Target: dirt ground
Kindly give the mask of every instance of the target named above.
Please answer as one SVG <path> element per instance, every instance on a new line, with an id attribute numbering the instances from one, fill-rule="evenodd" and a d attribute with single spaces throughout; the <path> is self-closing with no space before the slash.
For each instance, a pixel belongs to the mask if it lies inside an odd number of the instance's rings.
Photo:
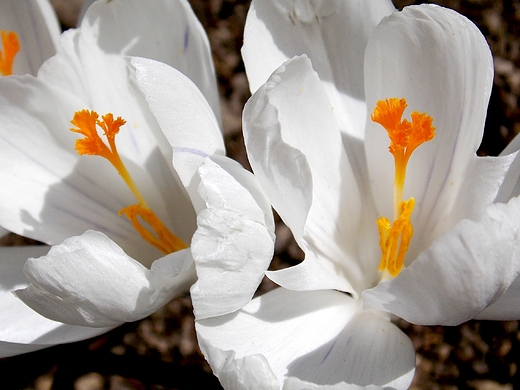
<path id="1" fill-rule="evenodd" d="M 0 360 L 0 389 L 70 389 L 87 390 L 108 389 L 112 390 L 135 389 L 216 389 L 221 388 L 200 353 L 196 344 L 190 300 L 188 296 L 176 300 L 144 320 L 126 324 L 96 339 L 55 347 L 25 355 Z M 501 322 L 472 321 L 456 327 L 427 327 L 412 325 L 400 320 L 399 325 L 413 341 L 417 354 L 417 369 L 412 389 L 469 389 L 492 390 L 520 388 L 520 337 L 518 321 Z M 486 37 L 494 54 L 495 78 L 484 139 L 479 151 L 480 155 L 497 155 L 514 135 L 520 132 L 520 111 L 518 107 L 520 94 L 520 0 L 444 0 L 434 2 L 452 8 L 465 15 L 476 23 Z M 249 0 L 191 0 L 193 8 L 208 31 L 214 56 L 222 100 L 225 137 L 229 155 L 247 166 L 241 133 L 241 110 L 249 95 L 247 83 L 239 51 L 242 43 L 242 33 Z M 277 233 L 278 237 L 273 267 L 280 267 L 300 261 L 303 257 L 286 228 L 279 222 Z M 65 25 L 75 23 L 74 1 L 53 1 L 59 8 Z M 396 7 L 421 3 L 403 0 L 395 0 Z M 267 283 L 262 287 L 266 289 L 273 287 Z"/>

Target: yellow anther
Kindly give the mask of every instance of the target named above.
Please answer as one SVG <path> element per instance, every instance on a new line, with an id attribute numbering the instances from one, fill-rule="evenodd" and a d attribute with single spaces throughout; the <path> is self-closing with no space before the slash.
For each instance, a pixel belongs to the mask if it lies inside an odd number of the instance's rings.
<path id="1" fill-rule="evenodd" d="M 20 48 L 20 46 L 17 34 L 13 31 L 7 32 L 5 30 L 1 30 L 2 50 L 0 50 L 0 74 L 4 76 L 12 75 L 13 71 L 12 71 L 14 59 L 16 55 Z"/>
<path id="2" fill-rule="evenodd" d="M 380 235 L 380 243 L 382 254 L 379 270 L 388 272 L 394 277 L 398 275 L 404 264 L 404 259 L 413 234 L 413 230 L 410 219 L 415 203 L 413 197 L 406 201 L 402 201 L 407 164 L 414 150 L 420 145 L 432 139 L 435 135 L 435 127 L 432 126 L 433 118 L 425 113 L 411 112 L 411 122 L 401 118 L 407 106 L 406 99 L 392 98 L 378 101 L 371 117 L 372 121 L 379 123 L 385 128 L 390 139 L 389 151 L 394 157 L 395 170 L 394 187 L 394 220 L 392 224 L 387 218 L 380 218 L 377 222 Z"/>
<path id="3" fill-rule="evenodd" d="M 118 172 L 134 195 L 139 204 L 128 206 L 119 211 L 119 215 L 124 214 L 131 222 L 134 228 L 138 231 L 142 238 L 165 254 L 171 253 L 188 247 L 183 241 L 170 232 L 164 224 L 149 207 L 134 181 L 127 170 L 118 153 L 115 142 L 115 137 L 126 121 L 120 117 L 114 118 L 112 112 L 102 116 L 101 121 L 96 111 L 82 110 L 76 112 L 71 122 L 74 127 L 69 129 L 86 137 L 76 140 L 75 149 L 80 155 L 95 155 L 100 156 L 108 160 Z M 98 132 L 98 127 L 102 130 L 107 142 L 103 141 Z M 142 226 L 139 218 L 147 224 L 149 228 Z"/>
<path id="4" fill-rule="evenodd" d="M 413 228 L 411 224 L 410 219 L 415 203 L 414 198 L 410 198 L 409 200 L 401 203 L 401 213 L 397 219 L 391 224 L 387 218 L 382 217 L 377 221 L 380 237 L 380 245 L 382 252 L 381 260 L 378 268 L 381 272 L 386 270 L 394 277 L 398 275 L 404 264 L 404 259 L 413 235 Z"/>

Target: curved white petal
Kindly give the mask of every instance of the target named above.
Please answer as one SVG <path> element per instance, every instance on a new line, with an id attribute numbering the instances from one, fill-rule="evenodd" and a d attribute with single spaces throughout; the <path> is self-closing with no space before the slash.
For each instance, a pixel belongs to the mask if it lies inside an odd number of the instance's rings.
<path id="1" fill-rule="evenodd" d="M 507 204 L 497 203 L 487 208 L 483 217 L 478 221 L 462 220 L 450 231 L 440 237 L 409 266 L 393 280 L 382 282 L 376 287 L 363 293 L 364 307 L 386 310 L 412 323 L 427 325 L 456 325 L 473 318 L 502 295 L 520 274 L 520 198 L 514 198 Z M 516 290 L 513 286 L 512 294 Z"/>
<path id="2" fill-rule="evenodd" d="M 250 301 L 272 259 L 274 248 L 274 223 L 270 205 L 258 185 L 253 175 L 244 169 L 237 163 L 224 157 L 213 157 L 214 161 L 207 159 L 199 169 L 200 180 L 199 191 L 207 206 L 198 214 L 198 228 L 193 237 L 191 247 L 198 279 L 191 289 L 191 294 L 196 318 L 201 319 L 234 312 Z"/>
<path id="3" fill-rule="evenodd" d="M 11 291 L 15 289 L 27 287 L 29 283 L 22 271 L 26 259 L 30 257 L 45 255 L 50 248 L 43 246 L 35 247 L 0 247 L 0 357 L 6 357 L 33 351 L 54 345 L 82 340 L 107 332 L 110 328 L 91 328 L 68 325 L 50 320 L 38 314 L 13 295 Z"/>
<path id="4" fill-rule="evenodd" d="M 518 303 L 520 299 L 520 276 L 518 276 L 505 292 L 494 302 L 483 310 L 482 312 L 475 317 L 475 319 L 484 320 L 498 320 L 503 321 L 516 320 L 520 319 L 520 306 Z"/>
<path id="5" fill-rule="evenodd" d="M 81 23 L 81 37 L 83 41 L 90 40 L 89 45 L 98 45 L 103 52 L 150 58 L 167 64 L 177 69 L 191 79 L 202 92 L 212 108 L 215 115 L 220 122 L 220 108 L 214 68 L 208 38 L 187 0 L 159 0 L 144 2 L 140 0 L 103 0 L 95 2 L 87 11 Z"/>
<path id="6" fill-rule="evenodd" d="M 191 81 L 177 70 L 165 64 L 158 62 L 141 58 L 132 58 L 130 62 L 133 69 L 133 79 L 143 93 L 156 120 L 165 138 L 164 142 L 158 142 L 164 149 L 168 144 L 170 149 L 166 149 L 162 152 L 172 158 L 173 165 L 182 182 L 189 194 L 196 210 L 203 208 L 203 203 L 197 192 L 198 179 L 196 172 L 206 156 L 217 154 L 224 154 L 224 147 L 223 138 L 215 116 L 203 95 Z"/>
<path id="7" fill-rule="evenodd" d="M 513 139 L 504 149 L 500 154 L 502 156 L 511 154 L 516 152 L 520 150 L 520 136 L 516 135 Z"/>
<path id="8" fill-rule="evenodd" d="M 216 375 L 220 377 L 222 369 L 226 365 L 228 377 L 232 368 L 238 370 L 241 366 L 237 363 L 228 363 L 230 359 L 240 360 L 249 357 L 261 362 L 263 356 L 277 379 L 280 387 L 286 378 L 295 377 L 301 380 L 322 385 L 332 385 L 342 382 L 364 385 L 388 385 L 403 389 L 411 383 L 415 365 L 414 351 L 410 340 L 395 326 L 375 312 L 360 312 L 358 302 L 342 293 L 332 291 L 294 292 L 280 288 L 255 299 L 238 313 L 196 322 L 196 327 L 200 345 Z M 266 361 L 261 365 L 266 368 Z"/>
<path id="9" fill-rule="evenodd" d="M 513 197 L 520 195 L 520 153 L 518 153 L 518 148 L 520 148 L 520 137 L 517 136 L 505 149 L 501 156 L 508 156 L 514 158 L 500 187 L 495 201 L 500 202 L 506 202 Z"/>
<path id="10" fill-rule="evenodd" d="M 248 12 L 244 33 L 244 45 L 242 51 L 251 91 L 255 92 L 282 63 L 296 55 L 305 54 L 312 60 L 313 68 L 317 71 L 337 116 L 341 130 L 361 138 L 363 137 L 366 110 L 364 102 L 363 70 L 364 52 L 369 36 L 382 17 L 389 14 L 395 9 L 389 0 L 366 1 L 340 1 L 336 0 L 320 1 L 270 0 L 268 1 L 253 1 Z"/>
<path id="11" fill-rule="evenodd" d="M 42 63 L 56 53 L 59 37 L 61 32 L 58 20 L 50 3 L 48 0 L 29 0 L 25 1 L 0 1 L 0 30 L 13 31 L 18 35 L 20 46 L 20 51 L 16 54 L 13 66 L 13 74 L 19 75 L 24 74 L 36 75 Z"/>
<path id="12" fill-rule="evenodd" d="M 391 390 L 395 388 L 386 386 L 384 387 L 372 385 L 366 386 L 362 386 L 344 383 L 344 382 L 338 384 L 332 385 L 318 385 L 305 381 L 303 381 L 297 378 L 292 377 L 285 380 L 282 390 L 299 390 L 303 389 L 308 390 Z"/>
<path id="13" fill-rule="evenodd" d="M 244 136 L 249 159 L 254 172 L 274 207 L 292 231 L 297 241 L 306 254 L 305 262 L 320 262 L 315 266 L 310 266 L 313 270 L 322 269 L 326 274 L 314 274 L 318 288 L 337 288 L 351 292 L 363 284 L 364 280 L 354 253 L 357 248 L 356 233 L 359 229 L 361 210 L 361 200 L 355 177 L 342 145 L 340 133 L 332 108 L 317 75 L 313 70 L 307 57 L 301 56 L 288 61 L 273 74 L 267 83 L 258 90 L 248 102 L 244 111 Z M 308 285 L 299 287 L 291 285 L 285 287 L 293 289 L 312 288 Z M 319 286 L 320 280 L 327 280 L 327 284 Z M 338 274 L 347 279 L 349 283 L 334 275 Z"/>
<path id="14" fill-rule="evenodd" d="M 69 324 L 96 327 L 107 327 L 141 319 L 152 313 L 180 294 L 184 293 L 195 280 L 195 274 L 189 249 L 173 253 L 155 261 L 150 270 L 128 256 L 112 241 L 100 232 L 88 231 L 81 236 L 69 238 L 61 244 L 53 247 L 45 257 L 28 259 L 23 271 L 31 283 L 26 289 L 16 291 L 16 295 L 37 312 L 49 318 Z"/>
<path id="15" fill-rule="evenodd" d="M 493 64 L 490 50 L 484 37 L 473 23 L 455 11 L 432 5 L 410 6 L 382 20 L 370 38 L 365 57 L 365 82 L 368 110 L 372 112 L 378 100 L 395 97 L 407 99 L 408 107 L 403 117 L 408 118 L 412 111 L 425 112 L 433 117 L 433 124 L 436 128 L 435 139 L 418 147 L 410 159 L 407 170 L 404 199 L 414 196 L 416 204 L 412 220 L 415 233 L 410 252 L 429 246 L 433 240 L 462 218 L 474 217 L 470 215 L 460 215 L 462 211 L 473 212 L 486 206 L 495 195 L 505 173 L 499 169 L 489 171 L 495 173 L 486 180 L 484 175 L 478 179 L 489 184 L 476 188 L 467 185 L 474 173 L 475 153 L 481 141 L 487 107 L 493 79 Z M 386 132 L 380 125 L 368 120 L 366 134 L 366 152 L 370 177 L 372 181 L 376 202 L 381 216 L 393 219 L 393 197 L 394 165 L 393 156 L 388 152 L 389 140 Z M 467 202 L 483 201 L 468 207 Z M 472 194 L 476 191 L 481 193 L 477 197 Z M 471 190 L 471 194 L 466 195 L 466 190 Z"/>
<path id="16" fill-rule="evenodd" d="M 269 390 L 278 390 L 280 387 L 277 379 L 274 375 L 265 357 L 261 355 L 251 355 L 236 359 L 234 351 L 224 351 L 218 348 L 211 346 L 213 345 L 198 334 L 199 344 L 204 345 L 206 356 L 211 356 L 214 363 L 212 364 L 213 372 L 218 374 L 218 378 L 221 384 L 224 389 L 241 390 L 246 390 L 258 388 Z"/>

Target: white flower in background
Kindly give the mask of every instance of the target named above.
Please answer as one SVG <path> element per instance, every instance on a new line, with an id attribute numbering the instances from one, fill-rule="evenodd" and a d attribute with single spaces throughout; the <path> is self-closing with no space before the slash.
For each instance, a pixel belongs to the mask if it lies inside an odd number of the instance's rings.
<path id="1" fill-rule="evenodd" d="M 390 1 L 335 1 L 335 14 L 329 2 L 284 2 L 254 1 L 248 15 L 243 52 L 253 94 L 244 111 L 244 135 L 250 163 L 262 189 L 305 253 L 305 260 L 297 266 L 266 273 L 280 287 L 225 315 L 208 316 L 198 312 L 198 303 L 194 301 L 200 346 L 225 389 L 311 389 L 408 388 L 413 378 L 415 359 L 412 343 L 390 320 L 392 314 L 416 324 L 456 325 L 475 317 L 491 319 L 520 318 L 519 307 L 511 304 L 518 296 L 515 280 L 520 271 L 520 199 L 506 196 L 507 203 L 497 203 L 497 192 L 517 181 L 518 175 L 505 176 L 514 157 L 477 157 L 475 153 L 481 140 L 493 76 L 493 62 L 485 39 L 472 23 L 452 10 L 430 5 L 410 7 L 393 13 Z M 288 60 L 267 79 L 275 60 Z M 199 253 L 193 253 L 198 267 Z"/>
<path id="2" fill-rule="evenodd" d="M 205 204 L 197 192 L 197 169 L 206 156 L 225 154 L 220 127 L 218 96 L 208 39 L 186 0 L 157 0 L 146 2 L 135 0 L 103 0 L 91 5 L 78 30 L 69 30 L 62 35 L 58 52 L 41 67 L 37 76 L 13 76 L 0 78 L 0 225 L 12 232 L 56 246 L 35 248 L 0 248 L 0 356 L 7 356 L 39 349 L 50 345 L 92 337 L 124 322 L 143 318 L 189 288 L 195 277 L 189 245 L 196 226 L 196 212 Z M 140 59 L 125 60 L 122 55 L 138 55 L 165 62 Z M 12 294 L 12 290 L 28 305 L 54 322 L 34 313 Z M 26 261 L 23 275 L 24 257 L 43 256 Z"/>
<path id="3" fill-rule="evenodd" d="M 35 75 L 44 61 L 55 54 L 61 30 L 56 16 L 49 1 L 44 0 L 11 1 L 3 0 L 0 4 L 0 76 L 28 74 Z"/>
<path id="4" fill-rule="evenodd" d="M 37 71 L 44 61 L 56 53 L 56 49 L 61 31 L 57 18 L 48 0 L 31 0 L 27 1 L 0 1 L 0 77 L 15 74 L 28 74 L 36 75 Z M 9 232 L 0 226 L 0 238 Z"/>

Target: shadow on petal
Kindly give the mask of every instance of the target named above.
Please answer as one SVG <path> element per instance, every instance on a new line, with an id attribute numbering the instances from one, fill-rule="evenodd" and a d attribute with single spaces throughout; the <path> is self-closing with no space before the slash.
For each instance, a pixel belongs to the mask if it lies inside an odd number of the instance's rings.
<path id="1" fill-rule="evenodd" d="M 407 388 L 412 380 L 415 369 L 415 355 L 413 346 L 410 339 L 393 324 L 376 312 L 372 311 L 363 311 L 356 315 L 336 338 L 316 350 L 297 359 L 288 366 L 287 376 L 322 385 L 331 385 L 342 382 L 360 385 L 389 385 L 399 388 Z"/>

